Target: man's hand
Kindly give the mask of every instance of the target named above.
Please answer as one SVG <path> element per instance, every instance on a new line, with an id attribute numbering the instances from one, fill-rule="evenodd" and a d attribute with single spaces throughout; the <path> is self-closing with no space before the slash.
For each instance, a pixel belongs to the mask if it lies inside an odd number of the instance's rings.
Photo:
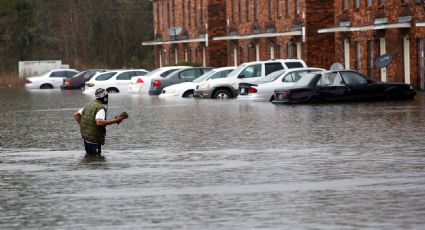
<path id="1" fill-rule="evenodd" d="M 116 119 L 115 118 L 117 124 L 120 124 L 122 121 L 123 120 L 125 119 L 124 116 L 117 116 Z"/>

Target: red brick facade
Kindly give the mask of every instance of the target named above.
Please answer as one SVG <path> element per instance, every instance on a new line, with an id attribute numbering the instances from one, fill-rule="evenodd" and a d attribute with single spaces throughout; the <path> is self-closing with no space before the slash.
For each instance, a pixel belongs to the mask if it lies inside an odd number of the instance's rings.
<path id="1" fill-rule="evenodd" d="M 407 82 L 421 88 L 421 78 L 424 74 L 423 52 L 419 52 L 424 43 L 425 33 L 425 15 L 423 5 L 416 2 L 418 0 L 337 0 L 333 1 L 325 0 L 153 0 L 155 40 L 143 44 L 155 46 L 155 65 L 159 67 L 187 61 L 213 67 L 237 65 L 243 62 L 276 58 L 302 58 L 310 66 L 329 68 L 332 63 L 339 62 L 345 64 L 348 68 L 357 70 L 377 80 Z M 380 69 L 373 65 L 374 60 L 383 53 L 391 53 L 393 60 L 386 69 Z M 177 26 L 183 30 L 175 37 L 170 36 L 168 29 Z"/>

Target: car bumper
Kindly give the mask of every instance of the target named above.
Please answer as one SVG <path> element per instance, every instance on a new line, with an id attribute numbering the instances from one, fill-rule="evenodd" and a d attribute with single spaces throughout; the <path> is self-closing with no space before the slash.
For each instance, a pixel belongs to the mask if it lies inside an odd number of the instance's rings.
<path id="1" fill-rule="evenodd" d="M 80 87 L 74 86 L 63 86 L 63 85 L 59 87 L 63 90 L 73 90 L 80 89 Z"/>
<path id="2" fill-rule="evenodd" d="M 265 102 L 269 102 L 269 99 L 271 98 L 260 97 L 257 95 L 238 95 L 236 99 L 239 101 L 246 101 Z"/>
<path id="3" fill-rule="evenodd" d="M 36 83 L 38 84 L 34 83 L 26 83 L 25 86 L 26 89 L 39 89 L 40 88 L 40 84 Z"/>
<path id="4" fill-rule="evenodd" d="M 149 95 L 160 95 L 162 93 L 162 89 L 160 88 L 155 88 L 153 89 L 149 89 Z"/>

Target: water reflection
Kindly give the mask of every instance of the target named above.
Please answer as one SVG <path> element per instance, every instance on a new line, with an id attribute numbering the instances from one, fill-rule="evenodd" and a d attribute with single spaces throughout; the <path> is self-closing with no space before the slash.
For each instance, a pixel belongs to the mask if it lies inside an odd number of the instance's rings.
<path id="1" fill-rule="evenodd" d="M 113 116 L 127 110 L 131 118 L 118 125 L 110 126 L 103 152 L 105 161 L 87 161 L 84 157 L 84 147 L 72 113 L 94 98 L 75 91 L 43 91 L 29 92 L 22 90 L 0 89 L 0 134 L 3 151 L 0 155 L 0 184 L 2 191 L 0 198 L 0 229 L 68 228 L 131 229 L 249 229 L 256 228 L 279 229 L 283 227 L 291 229 L 356 229 L 360 228 L 397 229 L 420 229 L 425 223 L 425 179 L 424 108 L 425 98 L 422 94 L 413 102 L 359 103 L 321 105 L 277 106 L 268 103 L 244 103 L 234 100 L 221 101 L 188 99 L 164 100 L 157 97 L 134 95 L 112 95 L 108 115 Z"/>

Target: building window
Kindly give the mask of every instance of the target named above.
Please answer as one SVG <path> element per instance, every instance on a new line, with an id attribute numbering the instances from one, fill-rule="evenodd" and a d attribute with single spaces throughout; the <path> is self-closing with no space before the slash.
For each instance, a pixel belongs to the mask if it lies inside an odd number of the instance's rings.
<path id="1" fill-rule="evenodd" d="M 238 6 L 239 14 L 239 21 L 242 22 L 243 18 L 242 3 L 242 1 L 239 1 L 239 8 Z"/>
<path id="2" fill-rule="evenodd" d="M 356 57 L 356 67 L 355 65 L 356 71 L 360 72 L 361 70 L 361 46 L 360 41 L 356 41 L 355 43 Z"/>
<path id="3" fill-rule="evenodd" d="M 373 78 L 374 56 L 374 42 L 373 40 L 369 40 L 367 43 L 367 51 L 368 65 L 368 69 L 367 73 L 368 77 Z"/>
<path id="4" fill-rule="evenodd" d="M 198 19 L 198 15 L 199 17 L 197 10 L 198 12 L 197 5 L 197 0 L 193 0 L 193 4 L 194 20 L 195 20 L 194 23 L 195 25 L 201 21 L 199 20 Z"/>
<path id="5" fill-rule="evenodd" d="M 205 24 L 204 23 L 204 15 L 203 13 L 204 9 L 203 4 L 203 0 L 200 0 L 200 20 L 199 20 L 201 25 Z"/>
<path id="6" fill-rule="evenodd" d="M 385 0 L 379 0 L 379 4 L 380 6 L 384 6 L 385 4 Z"/>
<path id="7" fill-rule="evenodd" d="M 170 26 L 171 24 L 171 9 L 170 4 L 172 3 L 168 2 L 167 3 L 167 21 L 168 25 L 167 28 L 168 28 L 172 27 Z"/>
<path id="8" fill-rule="evenodd" d="M 367 0 L 367 6 L 370 7 L 372 6 L 372 0 Z"/>
<path id="9" fill-rule="evenodd" d="M 258 21 L 259 15 L 259 5 L 258 1 L 260 0 L 255 0 L 255 4 L 254 9 L 255 7 L 254 12 L 255 10 L 255 16 L 254 20 L 257 21 Z"/>
<path id="10" fill-rule="evenodd" d="M 252 19 L 252 11 L 251 4 L 251 0 L 246 0 L 246 11 L 247 21 L 251 21 Z"/>
<path id="11" fill-rule="evenodd" d="M 349 0 L 343 0 L 343 8 L 344 10 L 348 9 L 348 8 L 349 2 L 348 4 Z"/>
<path id="12" fill-rule="evenodd" d="M 360 7 L 360 0 L 355 0 L 354 3 L 354 7 L 355 9 L 359 9 Z"/>
<path id="13" fill-rule="evenodd" d="M 290 0 L 286 0 L 286 16 L 289 17 L 290 15 Z"/>
<path id="14" fill-rule="evenodd" d="M 278 9 L 278 17 L 282 17 L 282 9 L 283 5 L 282 7 L 282 1 L 284 0 L 278 0 L 277 11 Z"/>
<path id="15" fill-rule="evenodd" d="M 187 13 L 188 15 L 188 25 L 190 28 L 192 24 L 191 19 L 191 0 L 188 0 L 188 9 L 187 7 L 188 11 Z"/>
<path id="16" fill-rule="evenodd" d="M 299 15 L 300 11 L 299 10 L 299 0 L 295 0 L 295 6 L 294 4 L 295 8 L 295 15 Z"/>
<path id="17" fill-rule="evenodd" d="M 274 18 L 274 10 L 273 1 L 275 0 L 269 0 L 269 16 L 271 19 Z"/>

